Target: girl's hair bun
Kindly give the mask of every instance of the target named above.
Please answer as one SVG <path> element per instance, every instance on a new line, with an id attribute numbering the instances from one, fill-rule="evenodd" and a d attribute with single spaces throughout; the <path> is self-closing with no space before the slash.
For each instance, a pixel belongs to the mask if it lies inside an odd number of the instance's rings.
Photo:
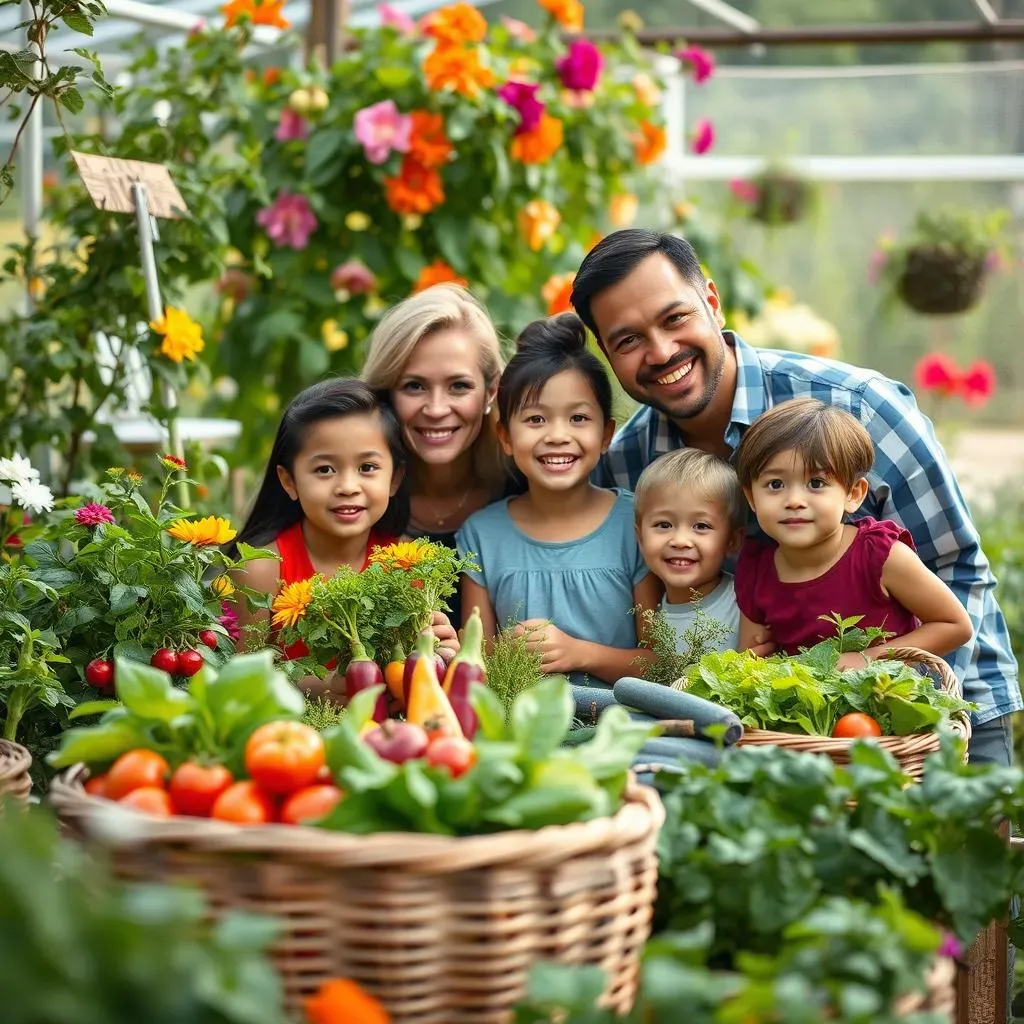
<path id="1" fill-rule="evenodd" d="M 586 350 L 586 329 L 582 321 L 574 312 L 564 312 L 548 318 L 534 321 L 526 326 L 518 336 L 516 344 L 518 353 L 558 352 L 567 355 Z"/>

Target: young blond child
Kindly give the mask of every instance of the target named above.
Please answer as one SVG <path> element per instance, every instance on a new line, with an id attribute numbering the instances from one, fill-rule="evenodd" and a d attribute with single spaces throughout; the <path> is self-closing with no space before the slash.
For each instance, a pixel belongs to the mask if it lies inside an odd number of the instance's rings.
<path id="1" fill-rule="evenodd" d="M 740 619 L 732 576 L 722 570 L 725 560 L 738 552 L 743 539 L 747 512 L 746 502 L 735 471 L 726 461 L 698 449 L 684 448 L 659 457 L 644 470 L 638 481 L 634 497 L 637 539 L 646 565 L 666 587 L 660 608 L 676 632 L 678 653 L 686 653 L 685 635 L 695 622 L 698 607 L 705 616 L 722 624 L 728 631 L 716 646 L 718 650 L 738 649 Z"/>

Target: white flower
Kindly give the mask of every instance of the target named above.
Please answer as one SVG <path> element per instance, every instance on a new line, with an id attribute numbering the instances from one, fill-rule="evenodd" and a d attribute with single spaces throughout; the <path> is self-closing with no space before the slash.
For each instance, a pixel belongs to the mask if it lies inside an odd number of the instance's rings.
<path id="1" fill-rule="evenodd" d="M 39 481 L 39 472 L 31 464 L 28 458 L 16 454 L 9 458 L 0 458 L 0 480 L 15 484 L 28 484 Z"/>
<path id="2" fill-rule="evenodd" d="M 54 498 L 50 488 L 36 481 L 21 482 L 14 482 L 11 488 L 12 497 L 15 502 L 27 510 L 36 514 L 53 509 Z"/>

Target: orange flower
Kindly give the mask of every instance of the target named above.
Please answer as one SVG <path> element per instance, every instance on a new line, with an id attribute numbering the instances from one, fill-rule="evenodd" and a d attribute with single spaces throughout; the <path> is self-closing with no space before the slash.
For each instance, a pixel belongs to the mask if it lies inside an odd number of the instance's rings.
<path id="1" fill-rule="evenodd" d="M 376 546 L 369 557 L 370 564 L 381 564 L 387 569 L 395 568 L 409 570 L 424 562 L 436 557 L 436 545 L 422 539 L 412 541 L 400 542 L 385 546 Z"/>
<path id="2" fill-rule="evenodd" d="M 390 1024 L 390 1017 L 380 1002 L 353 982 L 346 979 L 332 979 L 323 983 L 317 993 L 305 1001 L 303 1009 L 309 1024 Z"/>
<path id="3" fill-rule="evenodd" d="M 254 25 L 266 25 L 284 30 L 290 28 L 290 22 L 281 15 L 285 0 L 231 0 L 220 8 L 225 18 L 225 28 L 235 27 L 244 16 Z"/>
<path id="4" fill-rule="evenodd" d="M 415 110 L 411 112 L 412 123 L 409 156 L 425 168 L 435 168 L 443 166 L 448 160 L 453 148 L 445 133 L 445 123 L 443 115 L 423 110 Z"/>
<path id="5" fill-rule="evenodd" d="M 491 69 L 481 64 L 478 50 L 456 45 L 438 44 L 424 61 L 423 69 L 427 87 L 435 91 L 448 91 L 474 98 L 483 90 L 493 86 L 495 79 Z"/>
<path id="6" fill-rule="evenodd" d="M 644 120 L 639 123 L 639 134 L 633 136 L 637 162 L 643 166 L 657 162 L 665 151 L 666 145 L 666 133 L 664 129 L 648 121 Z"/>
<path id="7" fill-rule="evenodd" d="M 572 272 L 552 275 L 542 287 L 541 292 L 543 298 L 547 304 L 547 315 L 552 316 L 571 310 L 570 298 L 574 279 L 574 274 Z"/>
<path id="8" fill-rule="evenodd" d="M 571 32 L 579 32 L 583 30 L 584 8 L 580 0 L 538 0 L 541 7 L 549 12 L 562 27 Z"/>
<path id="9" fill-rule="evenodd" d="M 540 250 L 557 229 L 561 219 L 559 211 L 547 200 L 530 200 L 518 213 L 518 225 L 521 233 L 530 249 L 535 252 Z"/>
<path id="10" fill-rule="evenodd" d="M 470 42 L 481 42 L 486 35 L 487 24 L 484 18 L 476 8 L 464 1 L 438 9 L 426 15 L 420 22 L 420 29 L 424 35 L 434 38 L 441 44 L 460 44 Z"/>
<path id="11" fill-rule="evenodd" d="M 427 214 L 444 202 L 445 198 L 442 181 L 437 171 L 423 166 L 408 153 L 404 158 L 398 176 L 384 179 L 386 192 L 385 197 L 390 209 L 399 214 Z"/>
<path id="12" fill-rule="evenodd" d="M 564 130 L 562 121 L 545 113 L 536 128 L 531 131 L 520 133 L 513 138 L 511 146 L 511 156 L 525 164 L 537 164 L 546 163 L 562 145 L 564 137 Z"/>
<path id="13" fill-rule="evenodd" d="M 281 78 L 281 68 L 274 66 L 265 69 L 263 76 L 263 85 L 268 88 L 278 83 Z"/>
<path id="14" fill-rule="evenodd" d="M 621 228 L 630 226 L 636 218 L 638 211 L 638 199 L 636 195 L 631 193 L 619 193 L 612 196 L 609 203 L 609 219 L 614 227 Z"/>
<path id="15" fill-rule="evenodd" d="M 423 267 L 418 276 L 412 290 L 414 294 L 441 283 L 455 283 L 468 288 L 468 281 L 459 275 L 447 264 L 442 260 L 436 260 L 431 264 Z"/>

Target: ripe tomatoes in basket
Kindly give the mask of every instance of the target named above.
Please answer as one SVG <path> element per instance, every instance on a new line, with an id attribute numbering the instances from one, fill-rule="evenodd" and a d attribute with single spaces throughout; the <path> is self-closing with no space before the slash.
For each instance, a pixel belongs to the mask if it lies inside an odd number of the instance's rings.
<path id="1" fill-rule="evenodd" d="M 339 788 L 330 784 L 316 784 L 299 790 L 289 796 L 281 808 L 280 819 L 283 823 L 298 825 L 309 822 L 316 822 L 324 818 L 335 808 L 342 798 L 343 794 Z"/>
<path id="2" fill-rule="evenodd" d="M 838 719 L 832 731 L 832 736 L 836 738 L 862 738 L 877 737 L 882 735 L 881 727 L 875 719 L 865 713 L 851 712 Z"/>
<path id="3" fill-rule="evenodd" d="M 152 816 L 167 818 L 173 816 L 174 812 L 169 795 L 163 788 L 152 786 L 146 786 L 133 790 L 118 801 L 122 805 Z"/>
<path id="4" fill-rule="evenodd" d="M 246 770 L 251 779 L 269 792 L 281 794 L 291 793 L 312 784 L 325 761 L 325 750 L 323 740 L 317 731 L 302 723 L 291 721 L 269 722 L 255 730 L 246 743 L 244 759 Z"/>
<path id="5" fill-rule="evenodd" d="M 426 751 L 426 759 L 430 765 L 446 769 L 454 778 L 458 778 L 473 766 L 477 759 L 477 751 L 470 741 L 462 737 L 442 736 L 431 742 Z"/>
<path id="6" fill-rule="evenodd" d="M 164 789 L 166 777 L 169 773 L 169 765 L 161 755 L 148 749 L 139 748 L 123 754 L 115 761 L 106 776 L 105 795 L 108 799 L 119 800 L 136 789 L 150 787 Z"/>
<path id="7" fill-rule="evenodd" d="M 257 825 L 272 822 L 276 815 L 276 807 L 271 796 L 249 779 L 231 784 L 215 801 L 210 815 L 213 819 L 245 825 Z"/>
<path id="8" fill-rule="evenodd" d="M 234 781 L 231 772 L 223 765 L 204 765 L 194 761 L 188 761 L 180 765 L 171 776 L 168 788 L 175 811 L 179 814 L 200 817 L 208 817 L 217 799 Z"/>

